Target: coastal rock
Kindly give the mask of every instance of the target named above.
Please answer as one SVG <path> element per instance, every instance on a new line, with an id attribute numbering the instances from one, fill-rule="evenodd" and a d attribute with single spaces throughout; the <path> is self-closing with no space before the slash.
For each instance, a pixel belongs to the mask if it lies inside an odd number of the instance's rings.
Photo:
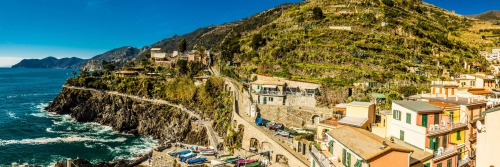
<path id="1" fill-rule="evenodd" d="M 169 106 L 157 104 L 145 101 L 133 99 L 127 97 L 100 92 L 63 88 L 60 94 L 46 108 L 47 111 L 61 114 L 69 114 L 79 122 L 96 122 L 105 125 L 111 126 L 115 131 L 137 135 L 145 135 L 150 136 L 161 141 L 177 141 L 191 144 L 206 145 L 208 142 L 206 135 L 206 131 L 204 127 L 198 124 L 195 118 L 177 108 Z"/>
<path id="2" fill-rule="evenodd" d="M 12 66 L 12 68 L 55 68 L 70 69 L 74 69 L 78 68 L 85 63 L 85 61 L 87 60 L 74 57 L 70 58 L 64 58 L 58 59 L 54 57 L 46 57 L 48 58 L 40 59 L 24 59 L 20 62 Z"/>
<path id="3" fill-rule="evenodd" d="M 85 159 L 80 159 L 80 158 L 72 161 L 72 163 L 71 167 L 128 167 L 129 165 L 130 164 L 126 161 L 122 160 L 110 162 L 101 162 L 94 164 Z M 53 166 L 56 167 L 67 167 L 66 161 L 62 162 L 58 162 Z"/>

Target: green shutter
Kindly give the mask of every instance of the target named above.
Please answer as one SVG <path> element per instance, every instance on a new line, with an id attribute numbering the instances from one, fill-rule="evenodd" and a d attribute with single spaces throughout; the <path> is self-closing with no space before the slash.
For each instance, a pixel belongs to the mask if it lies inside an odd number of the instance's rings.
<path id="1" fill-rule="evenodd" d="M 315 167 L 315 160 L 313 160 L 313 162 L 312 167 Z"/>
<path id="2" fill-rule="evenodd" d="M 447 167 L 452 167 L 452 159 L 448 159 L 447 162 Z"/>
<path id="3" fill-rule="evenodd" d="M 400 130 L 400 140 L 404 141 L 404 131 L 402 130 Z"/>
<path id="4" fill-rule="evenodd" d="M 362 163 L 360 160 L 357 160 L 355 164 L 354 163 L 354 167 L 361 167 Z"/>
<path id="5" fill-rule="evenodd" d="M 347 153 L 347 165 L 345 166 L 350 167 L 351 161 L 351 154 L 349 153 Z"/>
<path id="6" fill-rule="evenodd" d="M 422 117 L 422 125 L 423 127 L 427 127 L 428 123 L 428 115 L 427 114 L 423 114 Z"/>
<path id="7" fill-rule="evenodd" d="M 442 167 L 442 163 L 438 163 L 437 166 L 438 167 Z"/>
<path id="8" fill-rule="evenodd" d="M 393 119 L 396 119 L 396 110 L 393 110 Z"/>
<path id="9" fill-rule="evenodd" d="M 456 135 L 456 137 L 457 135 L 456 140 L 461 140 L 460 131 L 461 130 L 458 130 Z"/>
<path id="10" fill-rule="evenodd" d="M 430 164 L 431 163 L 428 163 L 424 164 L 424 167 L 431 167 Z"/>
<path id="11" fill-rule="evenodd" d="M 260 104 L 260 96 L 258 96 L 258 104 Z"/>
<path id="12" fill-rule="evenodd" d="M 434 140 L 436 139 L 433 138 L 431 138 L 429 139 L 430 143 L 429 141 L 429 146 L 431 150 L 435 150 L 434 147 L 434 142 L 435 144 Z"/>
<path id="13" fill-rule="evenodd" d="M 346 162 L 346 151 L 347 150 L 343 149 L 342 154 L 342 162 L 345 166 Z"/>
<path id="14" fill-rule="evenodd" d="M 434 124 L 439 124 L 439 114 L 434 114 Z"/>
<path id="15" fill-rule="evenodd" d="M 442 145 L 445 149 L 447 145 L 447 135 L 444 135 L 443 138 L 442 143 L 443 141 Z"/>
<path id="16" fill-rule="evenodd" d="M 411 124 L 411 113 L 406 113 L 406 123 Z"/>
<path id="17" fill-rule="evenodd" d="M 401 111 L 398 110 L 397 113 L 398 111 L 398 120 L 401 120 Z"/>
<path id="18" fill-rule="evenodd" d="M 440 138 L 438 137 L 436 137 L 435 140 L 435 150 L 433 151 L 437 151 L 439 147 L 439 143 L 440 143 L 439 140 L 440 142 Z"/>
<path id="19" fill-rule="evenodd" d="M 330 149 L 330 153 L 333 154 L 333 148 L 334 150 L 333 144 L 333 140 L 330 140 L 328 144 L 329 144 Z"/>

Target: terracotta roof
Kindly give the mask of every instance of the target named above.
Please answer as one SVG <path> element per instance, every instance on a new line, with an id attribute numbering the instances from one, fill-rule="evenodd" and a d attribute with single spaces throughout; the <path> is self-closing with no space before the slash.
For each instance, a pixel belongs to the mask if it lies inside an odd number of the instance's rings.
<path id="1" fill-rule="evenodd" d="M 433 154 L 429 152 L 423 150 L 419 148 L 409 144 L 396 138 L 392 138 L 394 139 L 394 143 L 402 146 L 413 151 L 410 158 L 410 165 L 412 166 L 417 163 L 421 162 L 425 162 L 433 158 Z"/>
<path id="2" fill-rule="evenodd" d="M 393 143 L 388 140 L 378 136 L 365 130 L 346 126 L 340 128 L 331 130 L 327 133 L 329 135 L 338 141 L 343 145 L 356 154 L 366 160 L 369 161 L 377 157 L 386 153 L 394 151 L 403 152 L 407 153 L 412 152 L 412 150 L 397 144 Z M 381 149 L 384 141 L 388 145 L 383 149 Z"/>
<path id="3" fill-rule="evenodd" d="M 263 85 L 285 85 L 285 82 L 281 81 L 270 81 L 262 80 L 258 80 L 254 82 L 252 82 L 252 84 Z"/>
<path id="4" fill-rule="evenodd" d="M 493 94 L 491 93 L 493 92 L 486 90 L 483 89 L 479 90 L 469 90 L 468 92 L 473 94 L 476 95 Z"/>
<path id="5" fill-rule="evenodd" d="M 335 118 L 330 118 L 326 119 L 322 121 L 319 122 L 322 124 L 323 124 L 331 126 L 338 126 L 338 120 Z"/>

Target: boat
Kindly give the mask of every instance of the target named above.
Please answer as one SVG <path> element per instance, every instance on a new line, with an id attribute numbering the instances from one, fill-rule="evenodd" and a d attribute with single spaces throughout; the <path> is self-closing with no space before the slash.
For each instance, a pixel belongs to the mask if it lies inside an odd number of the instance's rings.
<path id="1" fill-rule="evenodd" d="M 286 131 L 282 130 L 278 130 L 278 134 L 281 136 L 288 137 L 290 136 L 290 133 Z"/>
<path id="2" fill-rule="evenodd" d="M 214 166 L 223 165 L 224 163 L 220 161 L 216 160 L 211 160 L 210 162 L 212 166 Z"/>
<path id="3" fill-rule="evenodd" d="M 198 158 L 190 160 L 187 161 L 188 164 L 194 164 L 203 162 L 207 160 L 206 158 L 202 157 L 203 158 Z"/>
<path id="4" fill-rule="evenodd" d="M 175 151 L 168 153 L 168 155 L 173 156 L 174 156 L 174 157 L 178 155 L 182 155 L 192 152 L 189 150 L 181 150 L 183 151 L 175 152 Z"/>
<path id="5" fill-rule="evenodd" d="M 213 150 L 211 151 L 200 151 L 200 154 L 203 155 L 214 155 L 214 151 Z"/>
<path id="6" fill-rule="evenodd" d="M 249 164 L 257 161 L 254 160 L 252 159 L 246 159 L 248 160 L 242 159 L 240 160 L 238 160 L 235 162 L 239 165 L 245 164 Z"/>
<path id="7" fill-rule="evenodd" d="M 246 167 L 259 167 L 260 166 L 260 162 L 258 161 L 257 161 L 243 165 Z"/>
<path id="8" fill-rule="evenodd" d="M 223 161 L 228 162 L 234 162 L 238 160 L 240 160 L 240 158 L 238 157 L 229 157 L 231 158 L 227 158 Z"/>
<path id="9" fill-rule="evenodd" d="M 198 155 L 195 153 L 188 153 L 190 154 L 183 155 L 179 157 L 179 160 L 182 162 L 184 162 L 191 158 L 195 157 Z"/>

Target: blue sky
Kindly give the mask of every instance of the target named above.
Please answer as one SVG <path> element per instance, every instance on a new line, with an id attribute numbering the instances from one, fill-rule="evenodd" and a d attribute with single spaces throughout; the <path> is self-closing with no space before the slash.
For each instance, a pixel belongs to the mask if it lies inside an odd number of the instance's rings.
<path id="1" fill-rule="evenodd" d="M 123 46 L 130 46 L 141 47 L 174 35 L 181 35 L 202 27 L 230 22 L 241 19 L 270 8 L 285 3 L 299 2 L 302 0 L 220 0 L 216 1 L 208 0 L 150 0 L 146 1 L 134 0 L 0 0 L 0 66 L 9 66 L 19 61 L 23 58 L 41 58 L 49 56 L 60 57 L 77 57 L 88 58 L 111 49 Z M 427 0 L 427 2 L 466 14 L 477 13 L 500 6 L 498 0 Z"/>

